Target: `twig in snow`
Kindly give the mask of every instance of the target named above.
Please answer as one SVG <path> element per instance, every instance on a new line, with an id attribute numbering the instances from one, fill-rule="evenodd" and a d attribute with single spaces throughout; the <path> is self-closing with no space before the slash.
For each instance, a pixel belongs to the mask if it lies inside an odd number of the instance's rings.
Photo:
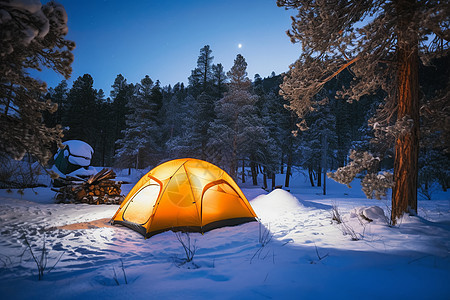
<path id="1" fill-rule="evenodd" d="M 125 284 L 129 284 L 128 283 L 126 275 L 124 266 L 123 261 L 124 260 L 120 259 L 121 263 L 121 267 L 122 269 L 125 282 Z"/>
<path id="2" fill-rule="evenodd" d="M 319 260 L 320 261 L 325 258 L 329 256 L 328 252 L 326 255 L 322 256 L 321 257 L 318 251 L 318 248 L 314 242 L 316 254 Z"/>
<path id="3" fill-rule="evenodd" d="M 180 265 L 187 263 L 192 261 L 195 255 L 197 249 L 194 241 L 191 245 L 191 241 L 189 232 L 184 232 L 176 231 L 175 234 L 178 240 L 182 246 L 184 250 L 186 257 Z"/>

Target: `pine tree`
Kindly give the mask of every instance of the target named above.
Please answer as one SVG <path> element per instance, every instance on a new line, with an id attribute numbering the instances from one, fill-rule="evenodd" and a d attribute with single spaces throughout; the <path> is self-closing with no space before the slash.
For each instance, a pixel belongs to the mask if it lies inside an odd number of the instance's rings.
<path id="1" fill-rule="evenodd" d="M 116 141 L 123 137 L 122 130 L 126 129 L 126 116 L 128 113 L 128 108 L 127 104 L 134 93 L 134 88 L 133 84 L 128 84 L 126 79 L 120 73 L 116 78 L 112 87 L 113 88 L 110 94 L 112 100 L 113 124 L 113 137 L 115 141 Z M 117 143 L 115 143 L 114 150 L 114 154 L 117 150 Z"/>
<path id="2" fill-rule="evenodd" d="M 158 156 L 161 150 L 160 143 L 161 127 L 158 120 L 158 113 L 160 109 L 160 96 L 161 92 L 158 83 L 154 85 L 149 76 L 145 76 L 140 83 L 135 86 L 136 90 L 135 95 L 129 99 L 127 105 L 129 113 L 126 116 L 126 128 L 122 130 L 123 137 L 117 141 L 119 148 L 117 152 L 117 156 L 123 163 L 127 163 L 127 167 L 141 168 L 151 163 L 155 163 L 154 158 Z"/>
<path id="3" fill-rule="evenodd" d="M 177 146 L 172 142 L 180 136 L 181 136 L 186 129 L 185 120 L 185 116 L 187 112 L 188 108 L 184 104 L 187 93 L 183 83 L 178 83 L 173 86 L 172 93 L 167 101 L 164 101 L 162 109 L 164 117 L 163 130 L 165 136 L 163 139 L 165 143 L 165 148 L 167 148 L 169 157 L 176 157 L 182 154 L 173 149 Z"/>
<path id="4" fill-rule="evenodd" d="M 260 150 L 262 155 L 261 164 L 264 166 L 263 173 L 265 179 L 263 187 L 267 188 L 266 179 L 276 173 L 280 172 L 284 173 L 284 156 L 287 156 L 288 169 L 292 168 L 293 157 L 292 152 L 295 146 L 295 138 L 291 134 L 292 113 L 283 107 L 287 102 L 278 94 L 279 90 L 279 85 L 281 80 L 279 75 L 277 79 L 271 78 L 266 78 L 262 79 L 257 73 L 253 83 L 253 88 L 256 95 L 258 95 L 258 100 L 255 105 L 263 125 L 267 132 L 267 145 Z M 289 173 L 286 178 L 289 182 Z"/>
<path id="5" fill-rule="evenodd" d="M 442 190 L 446 191 L 450 185 L 450 129 L 447 123 L 450 118 L 450 54 L 440 58 L 431 60 L 427 66 L 420 64 L 419 81 L 422 89 L 421 108 L 421 129 L 420 133 L 421 139 L 419 157 L 419 191 L 427 198 L 431 197 L 432 186 L 437 183 L 441 186 Z"/>
<path id="6" fill-rule="evenodd" d="M 69 92 L 67 98 L 67 111 L 64 120 L 64 124 L 68 129 L 65 133 L 65 140 L 75 139 L 84 141 L 92 146 L 93 146 L 97 139 L 96 123 L 97 117 L 97 107 L 96 103 L 97 99 L 97 92 L 93 87 L 93 80 L 92 76 L 88 74 L 85 74 L 77 78 Z"/>
<path id="7" fill-rule="evenodd" d="M 195 99 L 195 103 L 191 104 L 190 110 L 193 114 L 190 116 L 186 125 L 189 131 L 190 141 L 185 141 L 186 147 L 190 149 L 192 157 L 196 157 L 208 161 L 210 154 L 206 147 L 209 139 L 209 131 L 210 123 L 216 118 L 214 108 L 216 102 L 221 96 L 225 79 L 223 72 L 223 68 L 220 64 L 216 66 L 212 64 L 214 57 L 211 55 L 212 51 L 209 44 L 200 49 L 200 54 L 197 61 L 197 67 L 192 72 L 192 74 L 189 78 L 189 92 Z M 192 119 L 197 121 L 191 122 Z"/>
<path id="8" fill-rule="evenodd" d="M 221 98 L 226 90 L 226 82 L 227 78 L 223 68 L 222 64 L 218 63 L 220 64 L 214 65 L 212 67 L 212 75 L 214 91 L 214 96 L 218 98 Z"/>
<path id="9" fill-rule="evenodd" d="M 198 142 L 198 137 L 195 133 L 198 127 L 197 120 L 195 117 L 197 109 L 197 100 L 191 95 L 189 94 L 180 100 L 179 105 L 176 111 L 178 118 L 173 122 L 176 122 L 176 128 L 172 136 L 166 144 L 172 156 L 179 157 L 200 157 L 199 153 L 201 153 L 201 143 Z"/>
<path id="10" fill-rule="evenodd" d="M 58 124 L 62 124 L 63 117 L 66 113 L 67 107 L 67 103 L 68 86 L 66 80 L 62 80 L 55 88 L 49 88 L 47 94 L 45 98 L 58 105 L 58 110 L 53 114 L 46 112 L 44 113 L 44 117 L 47 127 L 54 127 Z"/>
<path id="11" fill-rule="evenodd" d="M 288 33 L 292 42 L 301 42 L 303 51 L 301 57 L 291 68 L 282 86 L 283 95 L 290 100 L 290 108 L 302 117 L 310 110 L 312 98 L 327 82 L 345 69 L 350 69 L 354 76 L 351 85 L 340 96 L 350 101 L 375 93 L 380 89 L 386 92 L 385 105 L 378 111 L 376 120 L 373 124 L 379 127 L 378 133 L 387 133 L 393 136 L 395 146 L 394 177 L 392 195 L 392 213 L 391 217 L 393 224 L 405 212 L 417 213 L 417 197 L 419 106 L 418 55 L 437 48 L 443 53 L 448 51 L 449 32 L 445 28 L 449 13 L 449 5 L 442 1 L 421 1 L 411 0 L 389 1 L 345 1 L 339 2 L 278 0 L 277 4 L 286 8 L 295 8 L 299 14 L 292 18 L 292 28 Z M 419 53 L 420 41 L 425 41 L 429 35 L 436 38 L 430 42 L 424 43 Z M 305 123 L 299 125 L 304 127 Z"/>
<path id="12" fill-rule="evenodd" d="M 163 104 L 163 95 L 159 80 L 158 79 L 151 89 L 151 93 L 149 94 L 148 95 L 148 100 L 149 104 L 152 108 L 152 115 L 153 121 L 160 123 L 163 121 L 159 118 Z M 141 81 L 141 85 L 147 85 L 150 83 L 145 81 L 149 81 L 149 80 L 148 76 L 146 76 L 144 83 L 142 82 Z M 147 92 L 144 94 L 147 95 Z"/>
<path id="13" fill-rule="evenodd" d="M 21 160 L 25 154 L 29 153 L 42 163 L 46 163 L 52 154 L 50 150 L 52 144 L 61 142 L 61 127 L 46 127 L 43 123 L 42 111 L 55 112 L 58 107 L 50 101 L 40 101 L 40 95 L 46 92 L 46 84 L 31 77 L 28 72 L 30 69 L 40 71 L 43 67 L 51 69 L 67 78 L 71 75 L 72 51 L 76 44 L 64 38 L 68 31 L 67 24 L 67 15 L 63 6 L 52 2 L 39 6 L 28 1 L 1 1 L 0 6 L 1 15 L 0 41 L 0 154 Z"/>
<path id="14" fill-rule="evenodd" d="M 200 49 L 200 54 L 197 61 L 197 67 L 193 70 L 189 79 L 190 86 L 194 88 L 194 97 L 203 92 L 210 92 L 211 87 L 212 75 L 212 62 L 215 56 L 211 56 L 212 51 L 209 45 L 205 45 L 204 47 Z"/>
<path id="15" fill-rule="evenodd" d="M 230 78 L 229 91 L 218 102 L 215 109 L 217 117 L 211 124 L 210 130 L 210 139 L 208 145 L 217 154 L 211 159 L 218 164 L 226 168 L 229 172 L 230 176 L 236 177 L 237 164 L 240 157 L 254 152 L 250 144 L 258 139 L 256 138 L 260 133 L 256 123 L 254 113 L 257 96 L 250 92 L 251 84 L 246 72 L 247 64 L 243 56 L 238 54 L 231 69 L 226 75 Z"/>
<path id="16" fill-rule="evenodd" d="M 100 89 L 96 95 L 96 131 L 96 139 L 94 147 L 94 154 L 91 163 L 92 165 L 107 166 L 112 166 L 112 159 L 114 155 L 113 151 L 115 142 L 114 138 L 114 127 L 112 107 L 112 103 L 110 98 L 106 98 L 102 89 Z"/>

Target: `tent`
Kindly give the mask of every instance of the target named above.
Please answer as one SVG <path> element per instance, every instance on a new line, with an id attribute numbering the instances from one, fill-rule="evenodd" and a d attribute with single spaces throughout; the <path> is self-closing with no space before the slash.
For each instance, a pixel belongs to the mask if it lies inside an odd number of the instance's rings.
<path id="1" fill-rule="evenodd" d="M 111 224 L 122 224 L 140 233 L 147 238 L 159 233 L 169 230 L 178 231 L 205 232 L 219 227 L 237 225 L 247 222 L 256 221 L 256 215 L 246 198 L 238 186 L 228 174 L 218 167 L 208 162 L 196 159 L 187 158 L 169 161 L 157 166 L 141 178 L 128 194 L 111 220 Z"/>
<path id="2" fill-rule="evenodd" d="M 54 157 L 55 166 L 60 172 L 64 174 L 68 174 L 81 168 L 89 166 L 90 164 L 93 152 L 93 148 L 88 144 L 82 141 L 78 140 L 70 140 L 62 143 L 64 147 L 57 152 Z"/>

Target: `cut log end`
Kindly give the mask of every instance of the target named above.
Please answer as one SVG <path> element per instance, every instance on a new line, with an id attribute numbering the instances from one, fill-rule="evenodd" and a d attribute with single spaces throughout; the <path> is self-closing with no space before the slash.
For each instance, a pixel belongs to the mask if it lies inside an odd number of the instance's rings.
<path id="1" fill-rule="evenodd" d="M 72 203 L 76 204 L 81 203 L 94 205 L 107 204 L 121 204 L 125 197 L 121 193 L 121 181 L 113 181 L 116 175 L 113 170 L 104 168 L 98 173 L 87 178 L 70 177 L 59 182 L 60 185 L 58 189 L 54 187 L 52 190 L 57 192 L 55 199 L 56 203 Z"/>

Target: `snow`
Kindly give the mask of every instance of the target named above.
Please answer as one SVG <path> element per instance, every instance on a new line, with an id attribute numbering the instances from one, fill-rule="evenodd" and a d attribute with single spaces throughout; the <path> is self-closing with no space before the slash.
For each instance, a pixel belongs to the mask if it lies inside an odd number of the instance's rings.
<path id="1" fill-rule="evenodd" d="M 63 144 L 68 146 L 72 155 L 81 156 L 90 159 L 92 158 L 93 150 L 93 148 L 88 144 L 82 141 L 78 140 L 71 140 L 63 142 Z"/>
<path id="2" fill-rule="evenodd" d="M 39 0 L 11 0 L 5 3 L 2 3 L 3 5 L 11 7 L 18 9 L 25 10 L 33 14 L 38 13 L 41 9 L 41 1 Z"/>
<path id="3" fill-rule="evenodd" d="M 71 155 L 70 155 L 68 159 L 69 162 L 75 165 L 82 166 L 89 166 L 91 160 L 85 157 L 75 157 Z"/>
<path id="4" fill-rule="evenodd" d="M 60 151 L 63 151 L 64 157 L 68 157 L 68 161 L 73 164 L 79 166 L 86 167 L 90 165 L 91 159 L 94 151 L 92 147 L 88 144 L 82 141 L 78 140 L 70 140 L 62 143 L 67 146 L 59 151 L 55 154 L 54 159 L 59 155 Z M 70 154 L 69 152 L 70 149 Z"/>
<path id="5" fill-rule="evenodd" d="M 433 195 L 433 200 L 419 200 L 419 216 L 404 216 L 396 227 L 389 227 L 384 217 L 389 215 L 388 200 L 366 200 L 357 182 L 352 182 L 352 190 L 329 179 L 327 195 L 323 197 L 321 188 L 308 186 L 307 178 L 300 172 L 293 176 L 290 192 L 278 188 L 270 193 L 245 183 L 241 188 L 261 221 L 213 230 L 204 234 L 192 233 L 190 237 L 197 250 L 192 262 L 183 264 L 184 250 L 173 232 L 167 232 L 145 239 L 135 231 L 119 226 L 72 230 L 57 228 L 69 224 L 112 218 L 118 205 L 53 204 L 54 193 L 48 188 L 25 189 L 23 195 L 0 189 L 0 289 L 4 298 L 21 299 L 120 299 L 179 299 L 232 299 L 348 299 L 359 297 L 367 299 L 391 298 L 410 299 L 450 299 L 450 257 L 450 202 L 448 193 L 440 192 Z M 25 245 L 24 234 L 37 254 L 45 241 L 48 252 L 47 271 L 62 256 L 56 266 L 39 281 L 37 275 L 37 267 Z M 137 182 L 137 174 L 127 177 L 126 172 L 117 171 L 122 180 Z M 343 223 L 339 224 L 331 219 L 333 208 L 339 211 Z M 132 188 L 133 183 L 121 187 L 125 194 Z M 283 175 L 277 175 L 276 185 L 283 183 Z M 351 229 L 359 240 L 352 240 Z M 269 230 L 266 239 L 259 238 Z"/>
<path id="6" fill-rule="evenodd" d="M 72 176 L 72 177 L 81 176 L 89 176 L 97 174 L 101 169 L 96 167 L 90 166 L 81 168 L 74 171 L 70 173 L 67 174 L 63 174 L 61 171 L 60 172 L 56 166 L 52 166 L 51 170 L 57 174 L 61 177 Z"/>

